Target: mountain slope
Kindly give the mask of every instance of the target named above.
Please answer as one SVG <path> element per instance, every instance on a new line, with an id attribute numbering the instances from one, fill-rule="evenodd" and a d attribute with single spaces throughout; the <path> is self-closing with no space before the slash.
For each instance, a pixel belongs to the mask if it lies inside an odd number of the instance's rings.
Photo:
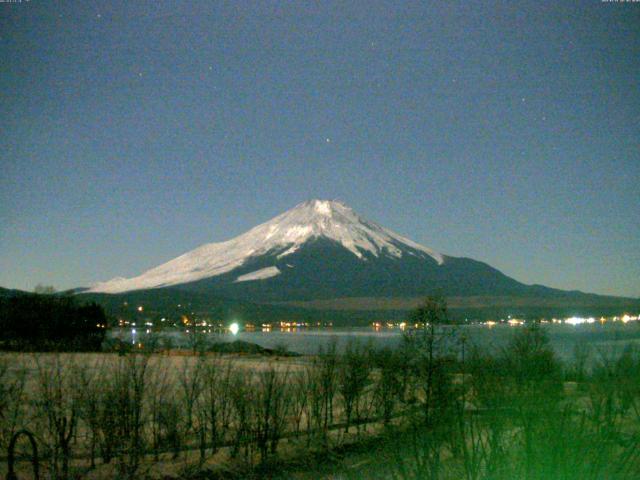
<path id="1" fill-rule="evenodd" d="M 415 298 L 438 292 L 450 297 L 474 297 L 475 306 L 481 307 L 482 298 L 522 299 L 513 304 L 530 303 L 539 307 L 541 298 L 544 305 L 561 305 L 570 308 L 574 300 L 577 305 L 584 304 L 586 294 L 559 290 L 537 285 L 525 285 L 480 261 L 443 255 L 365 219 L 341 202 L 313 200 L 305 202 L 229 241 L 204 245 L 133 278 L 128 279 L 118 278 L 92 286 L 87 293 L 117 294 L 152 289 L 158 294 L 174 296 L 181 292 L 245 302 L 267 303 L 326 301 L 349 298 L 375 298 L 382 299 Z M 591 295 L 588 301 L 594 304 L 618 305 L 616 298 Z"/>
<path id="2" fill-rule="evenodd" d="M 430 258 L 438 264 L 445 262 L 443 256 L 404 237 L 360 217 L 343 203 L 316 200 L 305 202 L 229 241 L 204 245 L 131 279 L 117 278 L 91 286 L 90 292 L 114 293 L 184 284 L 221 275 L 255 262 L 258 258 L 266 256 L 280 260 L 297 252 L 310 241 L 321 239 L 333 241 L 357 259 L 365 261 L 370 257 L 378 258 L 382 257 L 401 258 L 405 253 L 425 259 Z M 256 277 L 235 278 L 239 282 L 264 278 L 265 271 Z M 282 270 L 273 268 L 267 272 L 270 277 L 278 276 Z"/>
<path id="3" fill-rule="evenodd" d="M 482 295 L 497 292 L 504 294 L 522 294 L 528 287 L 504 275 L 486 264 L 472 260 L 449 257 L 441 264 L 429 256 L 420 256 L 418 251 L 404 250 L 402 257 L 378 256 L 364 252 L 360 258 L 352 254 L 335 241 L 321 237 L 310 240 L 301 248 L 285 257 L 280 257 L 277 250 L 249 259 L 244 265 L 225 274 L 182 285 L 178 288 L 202 292 L 210 291 L 230 298 L 249 299 L 256 301 L 269 301 L 304 300 L 367 296 L 388 297 L 422 295 L 442 291 L 449 295 Z M 277 269 L 279 273 L 268 278 L 252 281 L 237 281 L 253 273 L 264 271 L 271 268 Z"/>

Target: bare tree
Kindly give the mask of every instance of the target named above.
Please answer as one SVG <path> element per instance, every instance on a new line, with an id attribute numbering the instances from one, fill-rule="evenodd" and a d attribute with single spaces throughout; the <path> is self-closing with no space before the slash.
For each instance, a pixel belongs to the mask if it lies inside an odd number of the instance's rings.
<path id="1" fill-rule="evenodd" d="M 446 395 L 440 390 L 447 387 L 446 357 L 447 349 L 451 344 L 452 330 L 446 330 L 444 326 L 450 323 L 448 317 L 446 300 L 441 296 L 430 296 L 411 315 L 410 322 L 419 326 L 419 330 L 410 330 L 404 337 L 405 346 L 411 357 L 409 366 L 413 371 L 417 381 L 417 385 L 421 392 L 421 396 L 423 412 L 423 420 L 426 427 L 430 427 L 436 418 L 433 413 L 435 409 L 441 408 L 443 404 L 434 401 L 436 394 L 446 401 Z"/>
<path id="2" fill-rule="evenodd" d="M 37 356 L 35 357 L 38 373 L 38 379 L 36 397 L 39 410 L 43 416 L 45 425 L 44 438 L 50 450 L 52 473 L 54 477 L 66 480 L 69 476 L 69 462 L 71 455 L 71 441 L 76 431 L 80 409 L 80 401 L 78 387 L 74 381 L 76 366 L 74 359 L 61 359 L 61 355 L 57 354 L 52 357 L 43 359 Z"/>
<path id="3" fill-rule="evenodd" d="M 337 361 L 336 342 L 332 341 L 326 351 L 322 348 L 306 370 L 307 383 L 309 387 L 309 410 L 310 416 L 309 429 L 315 431 L 320 437 L 324 449 L 328 448 L 328 433 L 330 425 L 333 423 L 333 406 L 334 398 L 337 386 Z"/>
<path id="4" fill-rule="evenodd" d="M 79 417 L 85 429 L 85 437 L 89 437 L 90 464 L 91 468 L 95 468 L 96 451 L 99 441 L 100 431 L 99 414 L 100 410 L 101 386 L 107 368 L 105 368 L 104 361 L 99 364 L 91 366 L 94 368 L 79 368 L 76 373 L 77 377 L 76 381 L 79 388 Z"/>
<path id="5" fill-rule="evenodd" d="M 34 289 L 34 293 L 44 295 L 50 295 L 56 293 L 56 290 L 54 286 L 49 285 L 45 285 L 38 283 Z"/>
<path id="6" fill-rule="evenodd" d="M 235 459 L 243 448 L 245 462 L 251 462 L 253 453 L 251 442 L 252 438 L 254 415 L 254 397 L 253 380 L 252 375 L 243 370 L 238 369 L 233 379 L 232 379 L 230 392 L 231 396 L 233 434 L 231 455 Z"/>
<path id="7" fill-rule="evenodd" d="M 109 404 L 104 406 L 111 411 L 106 415 L 111 415 L 113 431 L 109 432 L 115 436 L 110 440 L 116 442 L 108 448 L 114 448 L 117 456 L 120 476 L 124 478 L 135 478 L 144 450 L 144 419 L 147 380 L 146 376 L 149 360 L 148 355 L 131 354 L 117 360 L 111 379 L 107 384 L 108 394 L 105 398 Z"/>
<path id="8" fill-rule="evenodd" d="M 358 424 L 360 418 L 360 401 L 365 388 L 369 382 L 370 366 L 370 362 L 367 354 L 367 350 L 364 346 L 357 342 L 349 341 L 343 354 L 338 363 L 337 377 L 338 381 L 338 389 L 341 395 L 345 419 L 345 433 L 348 433 L 354 413 Z"/>
<path id="9" fill-rule="evenodd" d="M 147 395 L 149 406 L 149 429 L 151 437 L 151 445 L 156 461 L 159 460 L 160 449 L 164 443 L 174 443 L 167 441 L 173 438 L 174 429 L 170 427 L 165 421 L 167 417 L 167 409 L 171 412 L 170 418 L 176 420 L 179 418 L 177 409 L 167 408 L 167 402 L 175 397 L 175 390 L 171 376 L 166 363 L 158 361 L 150 371 L 147 377 Z"/>
<path id="10" fill-rule="evenodd" d="M 7 357 L 1 355 L 0 360 L 0 448 L 6 449 L 11 439 L 18 429 L 23 418 L 23 411 L 27 373 L 25 368 L 12 366 L 12 364 Z"/>
<path id="11" fill-rule="evenodd" d="M 310 387 L 305 370 L 301 372 L 293 372 L 290 377 L 291 379 L 291 394 L 292 398 L 291 413 L 294 423 L 294 429 L 297 434 L 301 433 L 302 421 L 306 416 L 307 424 L 309 424 L 309 395 Z"/>
<path id="12" fill-rule="evenodd" d="M 179 394 L 184 413 L 184 418 L 185 422 L 183 428 L 184 437 L 187 437 L 198 429 L 204 428 L 203 422 L 198 422 L 198 402 L 203 390 L 204 359 L 201 356 L 196 358 L 194 362 L 192 358 L 184 358 L 179 373 L 178 382 Z"/>
<path id="13" fill-rule="evenodd" d="M 398 401 L 402 396 L 402 373 L 404 369 L 399 355 L 396 351 L 389 348 L 386 348 L 374 353 L 374 366 L 377 367 L 377 376 L 374 389 L 374 400 L 380 416 L 381 416 L 385 425 L 389 425 L 394 413 Z"/>
<path id="14" fill-rule="evenodd" d="M 270 454 L 276 453 L 278 443 L 284 429 L 291 402 L 291 394 L 288 383 L 289 375 L 288 370 L 279 373 L 271 364 L 267 369 L 258 374 L 258 381 L 255 391 L 255 426 L 254 433 L 261 461 L 265 462 Z"/>
<path id="15" fill-rule="evenodd" d="M 204 418 L 208 426 L 207 430 L 210 437 L 211 450 L 212 454 L 216 453 L 218 447 L 224 440 L 225 432 L 229 429 L 231 410 L 231 396 L 230 391 L 235 373 L 235 369 L 230 361 L 222 361 L 217 358 L 211 358 L 205 362 L 203 374 L 203 393 L 201 397 L 200 409 L 204 414 Z"/>

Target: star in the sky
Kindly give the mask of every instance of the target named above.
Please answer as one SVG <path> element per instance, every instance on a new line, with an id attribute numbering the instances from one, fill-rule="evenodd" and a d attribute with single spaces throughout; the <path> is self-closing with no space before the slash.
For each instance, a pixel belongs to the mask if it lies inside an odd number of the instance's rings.
<path id="1" fill-rule="evenodd" d="M 327 137 L 326 140 L 325 138 L 326 143 L 331 143 L 331 139 Z"/>

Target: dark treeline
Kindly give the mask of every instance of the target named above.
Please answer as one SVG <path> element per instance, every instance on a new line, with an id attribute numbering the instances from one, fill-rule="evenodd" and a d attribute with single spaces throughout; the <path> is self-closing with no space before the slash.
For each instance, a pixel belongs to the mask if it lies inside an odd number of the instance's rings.
<path id="1" fill-rule="evenodd" d="M 307 458 L 303 469 L 312 471 L 344 449 L 366 444 L 366 461 L 358 468 L 333 472 L 344 478 L 507 480 L 578 479 L 635 479 L 640 468 L 640 353 L 632 348 L 615 357 L 594 354 L 585 347 L 577 348 L 574 362 L 562 363 L 555 355 L 541 326 L 515 328 L 511 342 L 497 353 L 474 348 L 449 321 L 443 299 L 429 299 L 410 319 L 426 327 L 409 332 L 399 348 L 378 350 L 354 341 L 340 354 L 333 343 L 313 357 L 291 361 L 254 358 L 247 362 L 226 356 L 200 354 L 181 357 L 135 352 L 122 356 L 34 355 L 36 369 L 20 368 L 5 358 L 0 365 L 0 446 L 4 451 L 13 433 L 24 427 L 34 432 L 41 449 L 44 469 L 51 478 L 79 478 L 91 471 L 99 478 L 143 478 L 158 461 L 179 465 L 179 478 L 289 478 L 284 458 Z"/>
<path id="2" fill-rule="evenodd" d="M 105 337 L 107 321 L 103 308 L 96 304 L 78 304 L 72 296 L 48 294 L 24 294 L 0 298 L 0 347 L 5 350 L 58 351 L 98 351 Z"/>

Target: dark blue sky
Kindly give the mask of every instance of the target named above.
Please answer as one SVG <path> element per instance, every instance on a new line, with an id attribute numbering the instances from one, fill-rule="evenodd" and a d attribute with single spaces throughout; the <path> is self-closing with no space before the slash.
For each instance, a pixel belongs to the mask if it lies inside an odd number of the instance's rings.
<path id="1" fill-rule="evenodd" d="M 550 2 L 419 2 L 398 6 L 398 2 L 55 2 L 0 3 L 0 106 L 0 286 L 29 289 L 41 282 L 63 288 L 139 273 L 204 243 L 228 239 L 308 198 L 341 199 L 364 216 L 443 253 L 483 260 L 525 283 L 640 297 L 640 3 L 602 3 L 598 0 Z"/>

